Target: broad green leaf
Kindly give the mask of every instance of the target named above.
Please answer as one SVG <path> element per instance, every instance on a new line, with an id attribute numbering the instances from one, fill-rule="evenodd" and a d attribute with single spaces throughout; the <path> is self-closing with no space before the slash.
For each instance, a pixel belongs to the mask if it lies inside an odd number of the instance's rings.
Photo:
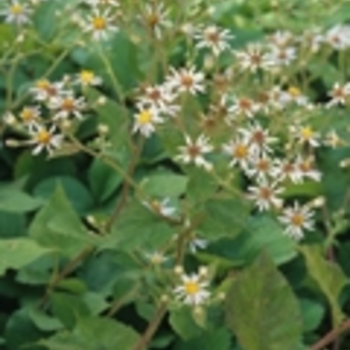
<path id="1" fill-rule="evenodd" d="M 11 213 L 4 211 L 0 211 L 0 236 L 2 239 L 5 238 L 11 238 L 25 236 L 26 232 L 26 218 L 24 213 Z"/>
<path id="2" fill-rule="evenodd" d="M 13 269 L 17 270 L 31 263 L 42 256 L 47 254 L 52 253 L 52 250 L 41 246 L 33 240 L 26 238 L 18 238 L 14 239 L 0 240 L 0 275 L 3 275 L 7 269 Z"/>
<path id="3" fill-rule="evenodd" d="M 277 269 L 270 258 L 264 253 L 249 267 L 244 270 L 237 278 L 234 282 L 227 296 L 226 305 L 227 321 L 243 349 L 256 350 L 295 350 L 301 337 L 301 315 L 298 302 L 284 277 Z"/>
<path id="4" fill-rule="evenodd" d="M 89 184 L 92 192 L 99 203 L 101 203 L 110 197 L 117 189 L 121 185 L 122 181 L 122 177 L 114 170 L 108 165 L 107 165 L 97 158 L 92 164 L 89 170 L 88 174 Z"/>
<path id="5" fill-rule="evenodd" d="M 305 258 L 309 274 L 317 283 L 322 292 L 325 294 L 331 307 L 333 324 L 335 326 L 341 322 L 344 316 L 341 309 L 338 298 L 344 286 L 349 282 L 346 276 L 341 269 L 340 266 L 333 262 L 326 260 L 323 253 L 322 247 L 318 245 L 314 245 L 312 246 L 302 246 L 300 249 Z"/>
<path id="6" fill-rule="evenodd" d="M 104 319 L 96 317 L 81 319 L 72 332 L 65 332 L 59 333 L 48 339 L 40 341 L 40 344 L 44 345 L 50 350 L 102 350 L 114 350 L 118 349 L 129 350 L 133 350 L 138 340 L 139 336 L 133 329 L 115 321 L 110 319 Z"/>
<path id="7" fill-rule="evenodd" d="M 43 331 L 48 331 L 50 332 L 60 330 L 64 328 L 64 326 L 60 320 L 55 317 L 52 316 L 47 314 L 40 310 L 35 306 L 29 309 L 28 310 L 28 314 L 30 318 L 33 322 L 37 328 Z"/>
<path id="8" fill-rule="evenodd" d="M 175 309 L 170 312 L 169 322 L 173 329 L 182 339 L 187 340 L 194 338 L 202 334 L 204 330 L 200 327 L 198 325 L 193 318 L 192 312 L 189 307 L 183 307 L 180 309 Z"/>
<path id="9" fill-rule="evenodd" d="M 6 188 L 2 187 L 0 190 L 0 210 L 6 212 L 16 213 L 20 213 L 29 212 L 38 209 L 43 203 L 43 201 L 32 197 L 27 194 L 26 193 L 14 188 Z"/>
<path id="10" fill-rule="evenodd" d="M 55 292 L 50 296 L 50 300 L 52 305 L 52 311 L 53 315 L 59 319 L 67 328 L 72 329 L 76 324 L 79 319 L 84 318 L 90 316 L 90 311 L 88 307 L 84 301 L 81 296 L 72 295 L 67 293 L 61 292 Z"/>
<path id="11" fill-rule="evenodd" d="M 325 315 L 325 309 L 321 304 L 314 301 L 310 299 L 304 299 L 304 298 L 299 300 L 300 304 L 300 308 L 303 318 L 303 329 L 305 332 L 309 332 L 315 330 L 320 324 L 324 315 Z"/>
<path id="12" fill-rule="evenodd" d="M 20 350 L 29 345 L 34 343 L 44 336 L 44 333 L 37 328 L 32 320 L 29 315 L 29 311 L 25 309 L 20 309 L 13 313 L 10 318 L 6 325 L 4 336 L 6 340 L 6 345 L 5 349 Z M 32 350 L 41 350 L 37 347 L 33 345 Z"/>
<path id="13" fill-rule="evenodd" d="M 55 249 L 65 256 L 71 257 L 76 255 L 88 246 L 93 245 L 97 240 L 85 229 L 76 213 L 72 208 L 62 188 L 61 187 L 57 187 L 49 202 L 41 209 L 34 219 L 30 227 L 30 236 L 34 238 L 41 245 Z"/>
<path id="14" fill-rule="evenodd" d="M 174 350 L 214 350 L 212 349 L 219 350 L 230 350 L 231 341 L 229 332 L 226 329 L 222 328 L 212 332 L 208 332 L 199 337 L 184 342 L 180 342 L 176 345 Z"/>
<path id="15" fill-rule="evenodd" d="M 163 198 L 166 197 L 177 197 L 181 195 L 185 192 L 188 181 L 187 177 L 183 175 L 179 175 L 172 173 L 168 173 L 164 172 L 162 173 L 155 173 L 151 176 L 147 177 L 142 181 L 141 185 L 145 193 L 151 196 Z"/>
<path id="16" fill-rule="evenodd" d="M 203 214 L 204 219 L 201 225 L 199 225 L 198 229 L 204 237 L 208 238 L 217 239 L 223 237 L 236 237 L 242 230 L 246 228 L 251 206 L 245 201 L 239 198 L 228 198 L 226 199 L 214 199 L 207 202 L 204 209 Z"/>
<path id="17" fill-rule="evenodd" d="M 170 227 L 163 219 L 158 217 L 153 213 L 142 205 L 136 202 L 131 202 L 123 211 L 116 221 L 111 234 L 105 241 L 101 247 L 114 247 L 120 249 L 147 251 L 153 251 L 158 249 L 168 242 L 176 232 L 174 228 Z"/>
<path id="18" fill-rule="evenodd" d="M 35 187 L 34 191 L 34 195 L 43 199 L 48 200 L 52 195 L 55 191 L 58 186 L 62 186 L 66 194 L 67 198 L 71 203 L 78 213 L 84 214 L 90 210 L 93 205 L 93 200 L 90 194 L 86 188 L 82 183 L 71 177 L 67 176 L 58 176 L 56 177 L 49 178 L 41 182 Z"/>

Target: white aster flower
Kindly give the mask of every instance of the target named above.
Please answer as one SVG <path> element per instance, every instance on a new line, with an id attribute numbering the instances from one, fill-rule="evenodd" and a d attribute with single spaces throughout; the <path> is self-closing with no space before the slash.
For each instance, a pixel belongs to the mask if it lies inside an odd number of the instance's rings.
<path id="1" fill-rule="evenodd" d="M 270 68 L 271 64 L 268 54 L 264 52 L 262 45 L 258 44 L 249 44 L 245 49 L 237 51 L 234 54 L 240 68 L 244 71 L 248 70 L 253 73 L 260 69 L 264 70 Z"/>
<path id="2" fill-rule="evenodd" d="M 310 179 L 314 181 L 320 181 L 322 176 L 322 173 L 316 169 L 315 170 L 314 163 L 314 159 L 310 157 L 308 158 L 303 159 L 302 157 L 298 157 L 296 161 L 296 164 L 299 170 L 303 177 L 303 178 Z"/>
<path id="3" fill-rule="evenodd" d="M 168 16 L 168 10 L 166 9 L 165 8 L 163 3 L 158 3 L 160 4 L 154 5 L 146 4 L 145 8 L 145 12 L 143 16 L 143 19 L 145 23 L 151 30 L 154 34 L 157 39 L 160 39 L 162 36 L 162 29 L 165 28 L 169 27 L 171 24 L 167 18 Z"/>
<path id="4" fill-rule="evenodd" d="M 19 115 L 22 122 L 31 130 L 38 121 L 40 117 L 40 108 L 37 106 L 27 106 L 23 108 Z"/>
<path id="5" fill-rule="evenodd" d="M 279 181 L 289 180 L 294 183 L 298 184 L 303 182 L 303 174 L 299 168 L 297 164 L 289 160 L 276 160 L 276 163 L 273 172 L 273 177 L 279 179 Z"/>
<path id="6" fill-rule="evenodd" d="M 172 75 L 168 77 L 167 82 L 168 87 L 174 91 L 175 93 L 179 93 L 188 92 L 191 94 L 195 95 L 199 92 L 204 92 L 205 89 L 204 84 L 204 74 L 200 72 L 196 72 L 194 67 L 190 67 L 189 69 L 183 68 L 178 71 L 171 67 L 171 71 Z"/>
<path id="7" fill-rule="evenodd" d="M 30 15 L 32 11 L 27 5 L 19 3 L 18 1 L 13 1 L 6 10 L 1 11 L 0 14 L 6 17 L 5 21 L 8 23 L 13 23 L 17 25 L 22 25 L 26 24 L 31 21 L 30 20 Z"/>
<path id="8" fill-rule="evenodd" d="M 76 82 L 76 83 L 84 87 L 91 86 L 97 86 L 102 84 L 102 78 L 98 76 L 96 76 L 94 72 L 89 70 L 83 70 L 77 75 Z"/>
<path id="9" fill-rule="evenodd" d="M 205 303 L 210 297 L 210 293 L 207 289 L 209 284 L 208 281 L 204 280 L 202 274 L 193 274 L 189 275 L 183 274 L 181 277 L 181 284 L 176 287 L 173 292 L 178 299 L 188 305 L 195 306 L 201 305 Z"/>
<path id="10" fill-rule="evenodd" d="M 63 135 L 59 134 L 55 134 L 55 126 L 53 126 L 49 129 L 43 126 L 36 124 L 30 131 L 31 137 L 32 135 L 32 140 L 27 143 L 35 145 L 35 147 L 32 153 L 36 155 L 45 150 L 50 154 L 56 149 L 60 147 L 62 143 L 63 139 Z"/>
<path id="11" fill-rule="evenodd" d="M 232 112 L 234 115 L 238 116 L 242 115 L 248 118 L 253 118 L 258 111 L 259 109 L 259 105 L 251 99 L 244 97 L 239 97 L 241 98 L 236 97 L 234 103 L 231 107 L 230 112 Z"/>
<path id="12" fill-rule="evenodd" d="M 347 102 L 349 98 L 350 94 L 350 83 L 348 83 L 342 86 L 337 82 L 333 85 L 331 92 L 330 90 L 329 95 L 331 99 L 326 105 L 327 108 L 333 107 L 335 105 L 345 105 Z"/>
<path id="13" fill-rule="evenodd" d="M 340 25 L 338 24 L 328 30 L 325 35 L 325 42 L 332 46 L 333 49 L 338 50 L 344 50 L 350 47 L 350 26 L 348 25 Z"/>
<path id="14" fill-rule="evenodd" d="M 170 198 L 165 198 L 161 201 L 157 200 L 147 201 L 143 202 L 143 203 L 146 207 L 152 211 L 165 217 L 173 217 L 176 211 L 176 208 L 171 205 L 169 199 Z"/>
<path id="15" fill-rule="evenodd" d="M 198 41 L 196 47 L 200 49 L 203 48 L 207 48 L 211 49 L 214 55 L 217 56 L 222 52 L 230 48 L 229 41 L 233 39 L 233 37 L 227 29 L 222 29 L 214 25 L 211 25 L 203 29 L 202 27 L 193 37 Z"/>
<path id="16" fill-rule="evenodd" d="M 314 148 L 318 147 L 321 145 L 320 140 L 320 134 L 314 130 L 309 126 L 299 126 L 301 125 L 293 126 L 294 125 L 290 126 L 290 130 L 291 132 L 298 141 L 298 142 L 302 144 L 306 144 Z"/>
<path id="17" fill-rule="evenodd" d="M 115 0 L 85 0 L 85 3 L 93 7 L 101 6 L 110 7 L 116 7 L 120 6 L 119 2 Z"/>
<path id="18" fill-rule="evenodd" d="M 66 94 L 67 92 L 64 90 L 65 82 L 50 82 L 49 80 L 45 79 L 39 79 L 35 84 L 30 90 L 33 94 L 34 95 L 34 99 L 38 101 L 48 101 L 52 98 L 55 98 Z"/>
<path id="19" fill-rule="evenodd" d="M 91 14 L 86 18 L 86 22 L 83 25 L 83 30 L 88 33 L 92 33 L 93 39 L 97 41 L 106 40 L 110 37 L 110 35 L 118 31 L 118 27 L 113 24 L 114 18 L 110 13 L 109 9 L 102 11 L 95 7 L 94 7 Z"/>
<path id="20" fill-rule="evenodd" d="M 185 135 L 185 139 L 186 145 L 179 147 L 180 154 L 175 157 L 175 159 L 186 164 L 194 163 L 193 164 L 198 167 L 202 167 L 209 172 L 213 168 L 212 164 L 207 161 L 203 156 L 213 150 L 213 146 L 209 143 L 209 139 L 203 135 L 200 135 L 196 140 L 192 140 L 189 135 Z"/>
<path id="21" fill-rule="evenodd" d="M 302 239 L 304 236 L 304 231 L 312 231 L 314 226 L 313 218 L 314 214 L 307 206 L 300 207 L 299 203 L 295 202 L 293 207 L 288 207 L 283 210 L 283 215 L 279 217 L 280 222 L 286 226 L 285 231 L 286 235 L 295 239 L 298 240 Z"/>
<path id="22" fill-rule="evenodd" d="M 282 207 L 283 201 L 278 196 L 283 192 L 283 188 L 277 187 L 277 182 L 269 184 L 266 180 L 262 180 L 257 186 L 250 186 L 248 189 L 249 193 L 248 198 L 254 201 L 256 206 L 258 207 L 259 211 L 263 211 L 275 208 L 279 208 Z"/>
<path id="23" fill-rule="evenodd" d="M 163 119 L 159 116 L 159 113 L 157 109 L 153 108 L 144 108 L 141 106 L 139 106 L 139 112 L 135 114 L 134 119 L 135 119 L 133 129 L 133 133 L 138 132 L 139 132 L 146 137 L 148 137 L 155 132 L 155 125 L 158 124 L 163 123 Z"/>
<path id="24" fill-rule="evenodd" d="M 82 116 L 81 112 L 86 108 L 86 104 L 84 98 L 82 97 L 75 99 L 72 93 L 62 96 L 54 97 L 50 100 L 49 104 L 49 108 L 54 111 L 54 119 L 65 119 L 71 116 L 73 116 L 79 119 L 82 119 Z"/>
<path id="25" fill-rule="evenodd" d="M 222 148 L 224 152 L 225 153 L 231 157 L 229 164 L 230 167 L 234 167 L 235 165 L 239 165 L 243 170 L 247 170 L 249 161 L 252 156 L 253 155 L 252 150 L 247 141 L 248 140 L 240 139 L 235 139 L 237 140 L 232 140 L 229 142 L 225 144 L 223 144 Z"/>
<path id="26" fill-rule="evenodd" d="M 268 60 L 271 64 L 272 66 L 281 67 L 288 66 L 295 60 L 297 56 L 297 52 L 295 47 L 283 47 L 273 46 L 271 49 L 270 53 L 268 55 Z"/>

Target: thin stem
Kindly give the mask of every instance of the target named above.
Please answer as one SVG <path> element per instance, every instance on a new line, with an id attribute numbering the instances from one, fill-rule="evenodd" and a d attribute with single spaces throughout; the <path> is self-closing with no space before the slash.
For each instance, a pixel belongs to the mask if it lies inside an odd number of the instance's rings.
<path id="1" fill-rule="evenodd" d="M 134 348 L 134 350 L 145 350 L 152 339 L 158 328 L 163 319 L 166 314 L 167 310 L 166 305 L 165 303 L 162 303 L 159 307 L 150 323 L 145 331 L 139 341 Z"/>
<path id="2" fill-rule="evenodd" d="M 328 345 L 337 340 L 338 337 L 343 333 L 349 330 L 350 330 L 350 318 L 343 323 L 343 324 L 336 328 L 332 330 L 328 333 L 320 340 L 311 347 L 310 350 L 321 350 L 325 348 Z"/>
<path id="3" fill-rule="evenodd" d="M 78 267 L 78 266 L 94 249 L 94 247 L 90 246 L 82 250 L 78 255 L 68 262 L 68 264 L 64 267 L 62 271 L 57 274 L 56 275 L 50 283 L 45 293 L 45 294 L 39 303 L 38 308 L 42 308 L 45 305 L 51 294 L 61 281 Z"/>

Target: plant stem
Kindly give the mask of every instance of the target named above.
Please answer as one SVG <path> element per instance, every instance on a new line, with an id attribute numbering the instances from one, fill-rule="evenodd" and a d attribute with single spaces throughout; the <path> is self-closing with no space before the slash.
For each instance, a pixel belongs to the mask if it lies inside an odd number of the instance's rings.
<path id="1" fill-rule="evenodd" d="M 81 262 L 94 250 L 94 246 L 89 246 L 84 249 L 75 257 L 71 260 L 68 263 L 62 270 L 62 271 L 57 274 L 49 285 L 47 289 L 45 294 L 39 303 L 38 307 L 39 309 L 43 307 L 46 303 L 48 299 L 53 291 L 63 279 L 76 269 Z"/>
<path id="2" fill-rule="evenodd" d="M 167 312 L 166 304 L 162 303 L 159 307 L 154 316 L 152 320 L 143 334 L 139 341 L 134 348 L 134 350 L 145 350 L 150 341 L 151 341 L 159 326 Z"/>
<path id="3" fill-rule="evenodd" d="M 337 340 L 338 337 L 343 333 L 349 330 L 350 330 L 350 319 L 347 319 L 343 324 L 336 328 L 332 330 L 310 348 L 310 350 L 321 350 L 323 349 L 328 345 Z"/>

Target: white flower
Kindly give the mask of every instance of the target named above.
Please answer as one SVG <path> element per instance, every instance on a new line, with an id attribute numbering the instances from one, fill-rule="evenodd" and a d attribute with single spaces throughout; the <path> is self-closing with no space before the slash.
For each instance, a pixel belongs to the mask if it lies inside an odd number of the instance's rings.
<path id="1" fill-rule="evenodd" d="M 301 183 L 303 180 L 303 175 L 299 168 L 296 164 L 289 160 L 277 160 L 273 171 L 273 177 L 277 178 L 281 181 L 288 180 L 292 181 L 294 183 Z"/>
<path id="2" fill-rule="evenodd" d="M 313 158 L 309 158 L 303 159 L 299 156 L 297 160 L 296 159 L 296 164 L 300 172 L 304 178 L 308 178 L 315 181 L 320 181 L 321 179 L 322 173 L 314 168 L 314 160 Z"/>
<path id="3" fill-rule="evenodd" d="M 238 51 L 234 53 L 236 59 L 237 59 L 239 67 L 244 71 L 247 70 L 253 73 L 260 69 L 268 69 L 271 65 L 268 54 L 264 53 L 262 46 L 259 44 L 249 44 L 245 49 Z"/>
<path id="4" fill-rule="evenodd" d="M 293 36 L 291 32 L 285 31 L 276 31 L 276 32 L 272 34 L 269 38 L 269 40 L 271 44 L 271 46 L 285 47 L 293 40 Z"/>
<path id="5" fill-rule="evenodd" d="M 164 253 L 158 252 L 153 252 L 151 253 L 146 253 L 145 256 L 146 258 L 152 265 L 157 266 L 161 265 L 168 259 L 162 254 Z"/>
<path id="6" fill-rule="evenodd" d="M 73 116 L 79 119 L 82 119 L 82 115 L 81 112 L 86 108 L 86 104 L 83 97 L 76 99 L 73 96 L 71 92 L 65 96 L 60 96 L 52 98 L 49 103 L 49 108 L 55 111 L 54 119 L 65 119 L 71 116 Z"/>
<path id="7" fill-rule="evenodd" d="M 209 139 L 202 135 L 201 135 L 194 141 L 187 135 L 185 135 L 185 139 L 186 145 L 179 147 L 180 154 L 175 157 L 174 159 L 182 162 L 186 164 L 192 163 L 198 167 L 202 167 L 206 170 L 209 171 L 213 168 L 212 164 L 205 160 L 204 155 L 212 151 L 213 149 L 212 145 L 209 144 Z"/>
<path id="8" fill-rule="evenodd" d="M 268 55 L 268 61 L 271 62 L 271 65 L 279 67 L 284 66 L 288 66 L 296 59 L 297 55 L 296 48 L 294 47 L 283 47 L 273 46 L 271 49 L 270 53 Z"/>
<path id="9" fill-rule="evenodd" d="M 176 287 L 173 291 L 177 298 L 183 302 L 188 305 L 196 306 L 204 304 L 210 297 L 210 293 L 207 289 L 209 284 L 207 281 L 203 280 L 203 277 L 199 274 L 193 274 L 189 275 L 183 274 L 181 277 L 181 284 Z"/>
<path id="10" fill-rule="evenodd" d="M 193 254 L 195 254 L 198 250 L 202 250 L 206 248 L 208 246 L 209 242 L 205 239 L 200 238 L 196 235 L 193 235 L 190 239 L 188 244 L 190 252 Z"/>
<path id="11" fill-rule="evenodd" d="M 37 106 L 29 106 L 23 108 L 19 115 L 20 117 L 22 122 L 30 129 L 32 129 L 34 125 L 38 122 L 38 120 L 40 117 L 40 108 Z"/>
<path id="12" fill-rule="evenodd" d="M 301 207 L 296 201 L 293 207 L 288 207 L 283 210 L 283 215 L 279 217 L 280 222 L 286 225 L 285 234 L 297 240 L 303 239 L 305 230 L 309 231 L 313 230 L 314 224 L 313 220 L 312 220 L 314 213 L 310 211 L 310 210 L 307 206 Z"/>
<path id="13" fill-rule="evenodd" d="M 319 147 L 320 145 L 320 134 L 312 129 L 310 126 L 295 126 L 291 125 L 290 128 L 291 133 L 295 135 L 294 136 L 298 141 L 298 142 L 302 144 L 306 144 L 314 148 Z"/>
<path id="14" fill-rule="evenodd" d="M 117 7 L 119 6 L 119 2 L 115 0 L 85 0 L 85 3 L 93 7 L 96 7 L 100 5 L 100 6 L 104 6 L 109 7 L 107 6 L 113 7 Z"/>
<path id="15" fill-rule="evenodd" d="M 159 110 L 159 112 L 173 117 L 177 115 L 180 110 L 180 106 L 175 103 L 176 95 L 170 91 L 166 85 L 158 85 L 156 86 L 148 86 L 146 87 L 143 95 L 139 97 L 139 103 L 143 105 L 148 105 L 155 108 Z"/>
<path id="16" fill-rule="evenodd" d="M 303 95 L 300 90 L 296 87 L 295 86 L 291 86 L 287 91 L 283 91 L 281 94 L 281 100 L 282 104 L 286 104 L 292 102 L 293 102 L 300 106 L 306 106 L 308 101 L 308 100 L 307 96 Z"/>
<path id="17" fill-rule="evenodd" d="M 239 128 L 238 131 L 243 137 L 246 141 L 250 148 L 253 153 L 258 155 L 272 152 L 271 145 L 279 140 L 277 138 L 269 135 L 269 129 L 265 129 L 257 123 L 252 124 L 245 128 Z"/>
<path id="18" fill-rule="evenodd" d="M 155 125 L 158 124 L 163 123 L 163 119 L 158 115 L 159 113 L 157 109 L 153 108 L 146 108 L 146 109 L 139 106 L 139 111 L 134 117 L 135 119 L 133 129 L 133 133 L 138 132 L 139 132 L 146 137 L 152 136 L 150 135 L 155 132 Z"/>
<path id="19" fill-rule="evenodd" d="M 13 23 L 17 25 L 22 25 L 27 23 L 30 21 L 30 17 L 29 17 L 32 12 L 32 11 L 27 5 L 21 4 L 14 0 L 6 10 L 0 12 L 0 16 L 1 15 L 7 16 L 6 17 L 5 21 L 8 23 Z"/>
<path id="20" fill-rule="evenodd" d="M 83 29 L 85 32 L 92 33 L 93 39 L 97 41 L 106 40 L 109 38 L 110 34 L 114 33 L 119 30 L 113 23 L 114 17 L 110 15 L 109 9 L 102 12 L 98 9 L 95 6 L 92 10 L 92 14 L 87 17 L 86 21 L 83 25 Z"/>
<path id="21" fill-rule="evenodd" d="M 170 217 L 174 215 L 176 211 L 176 208 L 170 205 L 169 200 L 169 198 L 165 198 L 161 201 L 157 200 L 147 201 L 143 202 L 143 203 L 146 207 L 152 211 L 165 217 Z"/>
<path id="22" fill-rule="evenodd" d="M 337 81 L 333 86 L 332 90 L 329 93 L 330 98 L 331 96 L 331 100 L 327 103 L 326 107 L 329 108 L 335 105 L 345 105 L 350 95 L 350 83 L 348 83 L 343 86 L 341 86 Z"/>
<path id="23" fill-rule="evenodd" d="M 34 95 L 34 99 L 39 101 L 43 101 L 50 100 L 51 98 L 60 96 L 66 94 L 66 91 L 64 89 L 65 82 L 51 82 L 46 79 L 41 79 L 36 82 L 34 88 L 33 86 L 30 90 Z"/>
<path id="24" fill-rule="evenodd" d="M 63 139 L 63 135 L 55 134 L 55 126 L 53 126 L 49 129 L 43 126 L 36 124 L 30 132 L 32 137 L 32 141 L 27 142 L 36 146 L 33 151 L 33 155 L 38 155 L 41 151 L 46 150 L 50 154 L 57 148 L 61 146 Z"/>
<path id="25" fill-rule="evenodd" d="M 245 171 L 248 176 L 252 178 L 256 178 L 258 182 L 265 180 L 270 177 L 273 177 L 274 171 L 274 167 L 275 163 L 273 160 L 266 156 L 254 156 L 254 157 L 250 159 L 249 167 Z"/>
<path id="26" fill-rule="evenodd" d="M 328 30 L 325 35 L 325 41 L 333 47 L 333 49 L 338 50 L 344 50 L 350 47 L 350 26 L 346 25 L 340 25 L 338 24 Z"/>
<path id="27" fill-rule="evenodd" d="M 259 105 L 249 98 L 243 97 L 239 98 L 236 98 L 234 104 L 231 106 L 230 111 L 231 112 L 237 116 L 242 115 L 249 118 L 253 118 L 258 111 L 259 109 Z"/>
<path id="28" fill-rule="evenodd" d="M 231 168 L 237 164 L 245 171 L 248 167 L 248 163 L 253 153 L 252 154 L 252 149 L 251 149 L 247 140 L 241 139 L 235 139 L 237 140 L 232 140 L 222 146 L 224 153 L 228 154 L 231 158 L 231 162 L 230 160 L 229 165 Z"/>
<path id="29" fill-rule="evenodd" d="M 211 25 L 203 29 L 201 29 L 193 36 L 199 42 L 195 46 L 200 49 L 203 48 L 207 48 L 211 49 L 214 55 L 217 56 L 222 52 L 230 48 L 229 41 L 233 39 L 233 37 L 227 29 L 221 29 L 214 25 Z"/>
<path id="30" fill-rule="evenodd" d="M 195 72 L 195 67 L 191 67 L 188 69 L 183 68 L 178 71 L 171 67 L 171 72 L 172 74 L 167 80 L 168 87 L 172 89 L 176 93 L 188 92 L 194 95 L 200 92 L 204 92 L 205 89 L 204 84 L 204 74 L 200 72 Z"/>
<path id="31" fill-rule="evenodd" d="M 260 211 L 268 210 L 271 208 L 277 208 L 277 209 L 281 207 L 283 203 L 282 199 L 278 198 L 278 195 L 282 193 L 283 189 L 277 187 L 277 183 L 273 183 L 269 184 L 266 180 L 262 180 L 257 186 L 250 186 L 248 189 L 249 193 L 248 198 L 254 201 L 256 205 Z"/>
<path id="32" fill-rule="evenodd" d="M 167 20 L 168 12 L 168 10 L 164 8 L 164 4 L 162 3 L 158 3 L 160 4 L 154 5 L 146 4 L 145 8 L 145 12 L 143 16 L 144 21 L 149 28 L 151 29 L 154 34 L 156 38 L 160 39 L 162 36 L 162 27 L 169 27 L 171 23 Z"/>
<path id="33" fill-rule="evenodd" d="M 82 70 L 77 76 L 76 80 L 77 81 L 75 82 L 84 87 L 89 86 L 96 86 L 101 85 L 102 81 L 102 78 L 98 76 L 95 75 L 94 72 L 93 72 L 89 70 Z"/>

